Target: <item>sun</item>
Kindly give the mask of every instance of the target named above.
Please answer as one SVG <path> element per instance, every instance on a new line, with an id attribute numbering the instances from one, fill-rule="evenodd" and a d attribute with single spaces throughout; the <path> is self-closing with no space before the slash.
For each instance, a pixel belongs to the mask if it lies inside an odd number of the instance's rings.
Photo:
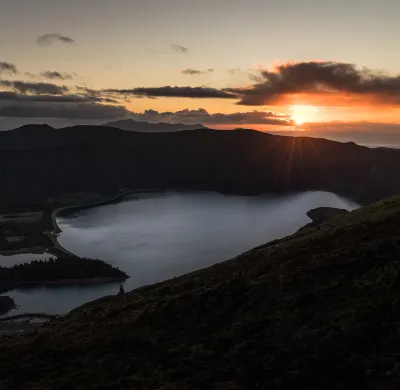
<path id="1" fill-rule="evenodd" d="M 292 118 L 296 125 L 302 125 L 304 122 L 305 121 L 300 118 L 294 115 L 292 115 Z"/>
<path id="2" fill-rule="evenodd" d="M 313 106 L 305 105 L 292 105 L 289 109 L 292 120 L 294 121 L 296 125 L 301 125 L 307 122 L 313 122 L 317 121 L 317 115 L 319 111 L 319 109 Z"/>

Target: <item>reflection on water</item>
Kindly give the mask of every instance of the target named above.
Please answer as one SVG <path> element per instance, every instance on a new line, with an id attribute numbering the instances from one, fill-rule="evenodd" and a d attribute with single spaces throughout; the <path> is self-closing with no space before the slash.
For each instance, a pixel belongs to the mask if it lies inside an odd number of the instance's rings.
<path id="1" fill-rule="evenodd" d="M 125 284 L 126 290 L 163 280 L 202 268 L 233 257 L 251 248 L 267 242 L 293 233 L 310 221 L 306 214 L 310 209 L 323 206 L 349 209 L 356 209 L 358 205 L 334 194 L 323 192 L 310 192 L 287 196 L 258 196 L 252 197 L 226 196 L 214 193 L 169 192 L 165 193 L 136 195 L 121 203 L 85 210 L 66 217 L 58 217 L 58 223 L 62 231 L 59 240 L 60 244 L 77 255 L 102 259 L 117 266 L 132 277 Z M 44 311 L 48 313 L 62 313 L 88 301 L 118 292 L 118 285 L 112 285 L 50 288 L 35 289 L 30 291 L 8 293 L 21 305 L 20 311 Z"/>

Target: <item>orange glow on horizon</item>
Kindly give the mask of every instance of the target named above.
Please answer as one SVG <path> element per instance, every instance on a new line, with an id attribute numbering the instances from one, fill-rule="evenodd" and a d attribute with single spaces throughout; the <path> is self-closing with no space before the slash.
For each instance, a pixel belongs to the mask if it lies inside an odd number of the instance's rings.
<path id="1" fill-rule="evenodd" d="M 297 125 L 301 125 L 307 122 L 314 122 L 318 121 L 318 115 L 319 109 L 313 106 L 307 105 L 292 105 L 289 109 L 290 115 L 292 119 L 296 124 Z"/>
<path id="2" fill-rule="evenodd" d="M 281 113 L 286 115 L 294 121 L 295 126 L 304 126 L 309 122 L 324 122 L 328 123 L 333 121 L 352 122 L 400 123 L 400 114 L 399 105 L 393 104 L 385 104 L 370 96 L 356 96 L 347 94 L 318 94 L 305 93 L 288 95 L 271 105 L 255 106 L 237 105 L 229 99 L 205 99 L 200 102 L 196 99 L 169 98 L 149 99 L 135 99 L 131 102 L 121 102 L 127 109 L 136 112 L 143 112 L 147 110 L 156 110 L 160 112 L 174 112 L 186 109 L 192 110 L 205 109 L 211 114 L 219 113 L 226 114 L 260 111 Z M 207 123 L 211 127 L 221 129 L 228 129 L 239 127 L 260 130 L 276 129 L 277 131 L 288 130 L 291 126 L 283 125 L 274 126 L 254 123 L 220 124 Z"/>

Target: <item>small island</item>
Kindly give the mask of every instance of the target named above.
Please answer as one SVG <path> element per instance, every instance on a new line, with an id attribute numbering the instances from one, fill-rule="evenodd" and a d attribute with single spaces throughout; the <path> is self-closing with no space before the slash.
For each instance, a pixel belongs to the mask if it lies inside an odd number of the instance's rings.
<path id="1" fill-rule="evenodd" d="M 17 288 L 45 285 L 87 284 L 94 283 L 121 282 L 129 278 L 127 274 L 115 267 L 101 260 L 97 259 L 82 258 L 74 256 L 73 257 L 53 258 L 45 261 L 41 260 L 15 265 L 12 267 L 0 267 L 0 292 L 5 292 Z"/>
<path id="2" fill-rule="evenodd" d="M 318 207 L 320 208 L 311 209 L 311 210 L 307 212 L 307 216 L 314 222 L 312 223 L 321 223 L 338 216 L 349 213 L 349 211 L 345 209 L 334 208 L 330 207 Z"/>
<path id="3" fill-rule="evenodd" d="M 312 221 L 298 230 L 301 231 L 308 228 L 315 227 L 333 218 L 349 213 L 349 211 L 345 209 L 334 208 L 330 207 L 321 207 L 309 210 L 306 214 Z"/>

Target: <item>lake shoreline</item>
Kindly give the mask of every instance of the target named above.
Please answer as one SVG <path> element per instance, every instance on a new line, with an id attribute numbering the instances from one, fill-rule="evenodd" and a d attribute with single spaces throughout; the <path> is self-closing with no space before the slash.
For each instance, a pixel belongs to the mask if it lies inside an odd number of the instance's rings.
<path id="1" fill-rule="evenodd" d="M 51 275 L 36 273 L 40 283 L 20 284 L 10 294 L 20 307 L 20 311 L 28 312 L 32 310 L 53 313 L 67 312 L 87 302 L 109 295 L 115 295 L 121 283 L 127 292 L 211 266 L 218 262 L 231 259 L 255 247 L 291 234 L 311 220 L 305 214 L 315 206 L 327 206 L 352 209 L 359 206 L 334 194 L 321 192 L 301 193 L 292 196 L 276 197 L 266 194 L 260 197 L 231 196 L 212 191 L 174 190 L 155 189 L 143 191 L 122 191 L 118 196 L 99 202 L 99 195 L 92 194 L 74 195 L 70 207 L 48 207 L 42 222 L 53 240 L 79 256 L 101 259 L 105 262 L 110 259 L 111 264 L 124 271 L 131 277 L 125 281 L 105 279 L 74 279 L 91 277 L 90 269 L 86 274 L 80 275 L 79 262 L 75 261 L 68 267 L 74 273 L 60 275 L 66 280 L 53 283 Z M 62 233 L 58 235 L 52 232 L 50 221 L 51 214 Z M 79 212 L 81 205 L 85 208 L 100 206 L 90 210 Z M 105 272 L 100 277 L 119 276 Z M 30 279 L 21 275 L 20 281 Z M 118 205 L 106 206 L 117 201 Z"/>
<path id="2" fill-rule="evenodd" d="M 92 277 L 94 278 L 74 279 L 64 279 L 53 281 L 33 281 L 35 282 L 25 281 L 19 282 L 13 289 L 34 287 L 45 286 L 69 286 L 88 285 L 103 284 L 124 282 L 128 277 L 119 277 L 121 278 L 113 277 Z"/>
<path id="3" fill-rule="evenodd" d="M 92 208 L 104 206 L 113 204 L 117 204 L 122 201 L 124 197 L 137 194 L 173 192 L 193 193 L 208 192 L 213 192 L 220 193 L 217 191 L 210 191 L 190 189 L 178 188 L 174 188 L 166 189 L 160 188 L 162 189 L 153 189 L 131 190 L 123 192 L 105 200 L 92 203 L 65 206 L 55 209 L 52 213 L 52 222 L 54 229 L 57 235 L 61 231 L 56 221 L 56 215 L 67 216 L 74 212 L 77 212 Z M 221 193 L 223 195 L 233 195 L 229 194 Z M 253 196 L 261 195 L 263 194 L 256 194 Z M 247 194 L 242 196 L 248 196 Z"/>

